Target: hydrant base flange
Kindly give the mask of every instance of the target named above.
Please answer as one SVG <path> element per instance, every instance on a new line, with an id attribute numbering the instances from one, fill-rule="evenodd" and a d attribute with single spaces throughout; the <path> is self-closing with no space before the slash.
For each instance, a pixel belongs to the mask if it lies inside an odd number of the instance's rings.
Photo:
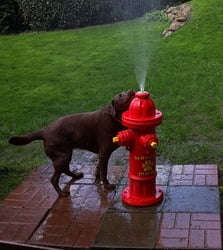
<path id="1" fill-rule="evenodd" d="M 156 186 L 156 191 L 154 196 L 144 197 L 134 197 L 131 193 L 129 189 L 129 187 L 126 187 L 122 193 L 122 201 L 129 205 L 139 207 L 143 207 L 159 203 L 163 198 L 163 193 L 162 189 L 158 186 Z"/>

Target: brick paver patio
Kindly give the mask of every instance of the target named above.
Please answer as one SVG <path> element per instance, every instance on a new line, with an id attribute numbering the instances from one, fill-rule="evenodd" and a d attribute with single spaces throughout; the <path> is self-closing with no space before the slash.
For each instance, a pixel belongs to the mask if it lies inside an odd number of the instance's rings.
<path id="1" fill-rule="evenodd" d="M 218 186 L 218 173 L 216 165 L 158 165 L 157 183 L 162 187 L 165 195 L 163 201 L 157 205 L 141 208 L 131 207 L 122 203 L 120 196 L 127 183 L 127 166 L 123 165 L 112 164 L 109 169 L 109 179 L 118 186 L 115 191 L 107 191 L 100 185 L 94 185 L 94 173 L 96 164 L 87 162 L 81 163 L 77 160 L 72 162 L 71 169 L 77 168 L 84 172 L 84 178 L 68 185 L 70 178 L 63 175 L 60 182 L 64 188 L 70 188 L 71 196 L 59 199 L 49 180 L 52 173 L 52 168 L 50 164 L 41 166 L 33 173 L 4 200 L 0 204 L 0 249 L 10 248 L 19 249 L 80 248 L 143 248 L 152 249 L 156 248 L 163 249 L 181 248 L 194 249 L 222 249 L 220 206 Z"/>

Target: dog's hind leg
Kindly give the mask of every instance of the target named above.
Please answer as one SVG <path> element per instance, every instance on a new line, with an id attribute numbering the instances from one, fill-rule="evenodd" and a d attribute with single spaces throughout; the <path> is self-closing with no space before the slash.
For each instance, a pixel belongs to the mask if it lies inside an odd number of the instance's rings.
<path id="1" fill-rule="evenodd" d="M 57 171 L 56 170 L 51 178 L 51 182 L 57 192 L 59 196 L 64 197 L 68 196 L 69 194 L 69 192 L 66 192 L 62 191 L 60 187 L 59 186 L 59 180 L 61 173 L 62 172 Z"/>
<path id="2" fill-rule="evenodd" d="M 69 152 L 53 151 L 53 153 L 49 151 L 49 147 L 47 151 L 46 151 L 48 156 L 50 157 L 53 162 L 54 170 L 55 170 L 53 175 L 51 179 L 51 182 L 58 194 L 60 196 L 64 197 L 69 195 L 70 193 L 71 192 L 64 191 L 63 192 L 59 186 L 59 179 L 62 173 L 64 173 L 69 176 L 73 177 L 74 179 L 78 179 L 82 177 L 83 177 L 83 173 L 72 173 L 69 169 L 69 165 L 72 155 L 72 150 Z"/>
<path id="3" fill-rule="evenodd" d="M 81 172 L 76 172 L 76 170 L 73 172 L 71 172 L 69 166 L 72 156 L 72 151 L 71 151 L 67 160 L 66 161 L 66 157 L 64 157 L 64 163 L 61 170 L 62 172 L 63 173 L 73 178 L 73 180 L 77 180 L 83 177 L 85 175 Z M 67 154 L 66 156 L 68 156 Z"/>
<path id="4" fill-rule="evenodd" d="M 63 168 L 63 173 L 71 177 L 75 180 L 82 178 L 84 175 L 82 172 L 75 172 L 77 171 L 71 172 L 68 165 L 68 168 L 64 169 Z"/>

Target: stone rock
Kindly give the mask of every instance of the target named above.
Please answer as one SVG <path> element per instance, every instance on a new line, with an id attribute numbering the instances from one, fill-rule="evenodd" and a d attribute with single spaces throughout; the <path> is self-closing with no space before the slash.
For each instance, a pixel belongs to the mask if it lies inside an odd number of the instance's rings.
<path id="1" fill-rule="evenodd" d="M 173 32 L 177 30 L 183 26 L 185 24 L 183 22 L 175 21 L 169 26 L 168 30 Z"/>
<path id="2" fill-rule="evenodd" d="M 170 35 L 174 32 L 180 28 L 190 19 L 190 15 L 192 10 L 192 6 L 187 4 L 181 4 L 181 5 L 174 7 L 170 7 L 166 10 L 165 14 L 169 19 L 173 21 L 171 25 L 166 29 L 164 31 L 162 35 L 165 37 L 169 36 Z"/>
<path id="3" fill-rule="evenodd" d="M 187 17 L 183 15 L 179 15 L 175 17 L 175 21 L 181 22 L 185 22 L 187 19 Z"/>

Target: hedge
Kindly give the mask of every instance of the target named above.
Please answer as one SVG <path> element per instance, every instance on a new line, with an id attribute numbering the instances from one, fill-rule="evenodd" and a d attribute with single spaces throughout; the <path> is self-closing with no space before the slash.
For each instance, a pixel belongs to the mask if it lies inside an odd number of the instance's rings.
<path id="1" fill-rule="evenodd" d="M 141 16 L 152 9 L 158 9 L 172 3 L 177 2 L 176 0 L 7 0 L 0 0 L 6 2 L 14 2 L 19 6 L 20 14 L 19 18 L 23 20 L 23 25 L 32 30 L 46 30 L 65 29 L 69 29 L 91 25 L 110 23 L 117 21 L 130 19 Z M 11 10 L 14 11 L 13 7 L 8 11 L 8 15 Z M 10 19 L 13 19 L 12 14 Z"/>
<path id="2" fill-rule="evenodd" d="M 17 2 L 14 0 L 0 0 L 0 34 L 6 34 L 14 32 L 16 32 L 22 29 L 22 22 L 21 17 L 19 12 L 19 8 Z"/>

